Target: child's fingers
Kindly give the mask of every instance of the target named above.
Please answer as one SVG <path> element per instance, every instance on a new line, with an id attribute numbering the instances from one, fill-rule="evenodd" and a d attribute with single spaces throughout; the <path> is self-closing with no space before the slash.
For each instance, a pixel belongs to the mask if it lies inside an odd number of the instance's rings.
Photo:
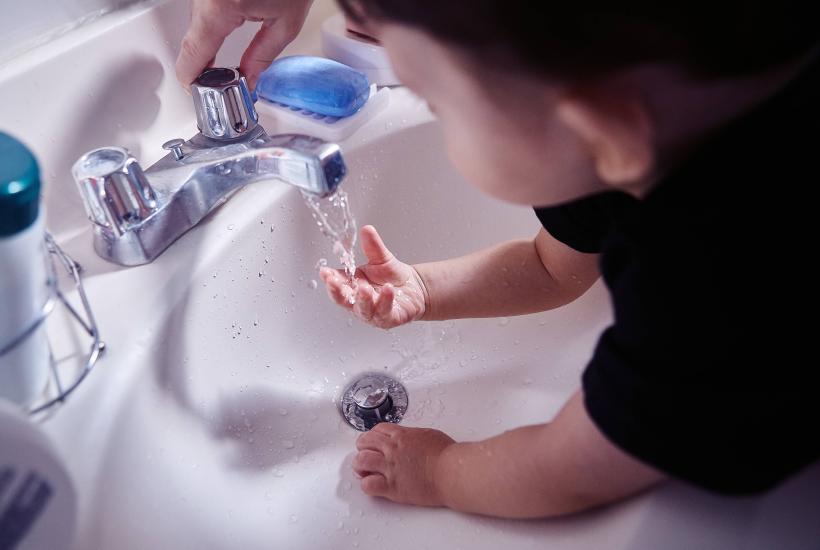
<path id="1" fill-rule="evenodd" d="M 366 433 L 370 434 L 374 434 L 373 433 L 388 437 L 391 437 L 395 435 L 399 435 L 402 430 L 407 429 L 400 426 L 396 424 L 389 422 L 380 422 L 369 431 Z"/>
<path id="2" fill-rule="evenodd" d="M 383 445 L 387 444 L 389 438 L 384 434 L 370 430 L 370 431 L 364 433 L 357 438 L 356 443 L 356 448 L 361 451 L 362 450 L 368 449 L 380 451 Z"/>
<path id="3" fill-rule="evenodd" d="M 380 452 L 372 450 L 363 450 L 356 454 L 352 462 L 353 470 L 360 475 L 377 472 L 380 473 L 385 472 L 386 468 L 386 460 L 384 455 Z"/>
<path id="4" fill-rule="evenodd" d="M 331 298 L 335 301 L 338 299 L 344 299 L 343 292 L 345 285 L 339 281 L 331 279 L 325 282 L 326 287 Z"/>
<path id="5" fill-rule="evenodd" d="M 360 281 L 356 293 L 356 303 L 354 307 L 358 315 L 364 320 L 369 321 L 373 318 L 374 312 L 374 297 L 372 287 L 364 281 Z"/>
<path id="6" fill-rule="evenodd" d="M 395 291 L 393 285 L 387 284 L 383 286 L 375 304 L 375 316 L 378 318 L 388 318 L 391 312 L 395 295 Z"/>
<path id="7" fill-rule="evenodd" d="M 328 282 L 329 280 L 338 279 L 342 282 L 347 281 L 347 275 L 343 270 L 326 267 L 321 267 L 319 270 L 319 274 L 323 281 Z"/>
<path id="8" fill-rule="evenodd" d="M 393 254 L 389 251 L 376 230 L 372 225 L 365 225 L 360 232 L 362 249 L 370 264 L 377 265 L 386 263 L 393 258 Z"/>
<path id="9" fill-rule="evenodd" d="M 352 290 L 348 286 L 344 284 L 340 278 L 332 275 L 327 275 L 324 273 L 319 273 L 325 283 L 328 295 L 331 299 L 339 305 L 349 310 L 352 306 L 348 298 L 349 294 Z"/>
<path id="10" fill-rule="evenodd" d="M 338 305 L 347 309 L 351 309 L 352 305 L 345 292 L 345 290 L 350 291 L 349 287 L 336 286 L 328 285 L 327 290 L 328 296 Z"/>
<path id="11" fill-rule="evenodd" d="M 349 286 L 345 284 L 341 286 L 340 291 L 342 296 L 345 301 L 346 307 L 353 309 L 357 301 L 355 297 L 355 291 Z"/>
<path id="12" fill-rule="evenodd" d="M 361 487 L 364 493 L 370 496 L 387 496 L 388 492 L 388 485 L 385 476 L 381 474 L 372 474 L 362 478 L 361 483 Z"/>
<path id="13" fill-rule="evenodd" d="M 321 267 L 318 272 L 319 272 L 320 277 L 323 281 L 327 283 L 334 275 L 333 270 L 327 267 Z"/>

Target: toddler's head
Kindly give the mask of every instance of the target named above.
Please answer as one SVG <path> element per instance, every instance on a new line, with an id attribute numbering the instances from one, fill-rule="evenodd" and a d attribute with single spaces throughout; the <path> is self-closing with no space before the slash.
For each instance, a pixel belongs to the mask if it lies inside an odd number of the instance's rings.
<path id="1" fill-rule="evenodd" d="M 558 3 L 524 0 L 340 0 L 348 15 L 381 40 L 401 81 L 426 100 L 441 122 L 449 155 L 457 168 L 477 186 L 500 199 L 523 204 L 546 206 L 615 187 L 640 196 L 657 176 L 685 156 L 688 149 L 709 132 L 762 100 L 785 83 L 819 38 L 807 6 L 789 2 L 726 1 L 702 5 L 672 1 L 644 3 L 576 2 Z"/>

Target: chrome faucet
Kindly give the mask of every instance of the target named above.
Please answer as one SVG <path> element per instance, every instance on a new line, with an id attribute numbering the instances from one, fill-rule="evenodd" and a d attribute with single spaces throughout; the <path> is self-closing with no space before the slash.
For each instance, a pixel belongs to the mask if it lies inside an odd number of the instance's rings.
<path id="1" fill-rule="evenodd" d="M 346 168 L 339 146 L 313 137 L 293 134 L 269 136 L 260 124 L 245 79 L 236 69 L 214 68 L 205 70 L 191 86 L 199 133 L 189 140 L 173 139 L 162 145 L 170 153 L 144 171 L 129 151 L 120 147 L 105 147 L 93 150 L 80 157 L 73 167 L 73 174 L 93 225 L 95 250 L 104 259 L 127 266 L 149 263 L 238 189 L 255 182 L 276 179 L 293 185 L 308 193 L 322 197 L 334 192 L 346 174 Z"/>

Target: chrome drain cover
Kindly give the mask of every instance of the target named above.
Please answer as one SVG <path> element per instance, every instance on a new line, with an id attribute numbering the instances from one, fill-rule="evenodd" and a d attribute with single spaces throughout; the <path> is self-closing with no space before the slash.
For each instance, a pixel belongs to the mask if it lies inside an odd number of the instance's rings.
<path id="1" fill-rule="evenodd" d="M 393 378 L 380 373 L 368 373 L 354 380 L 344 391 L 339 404 L 341 414 L 352 427 L 360 431 L 368 431 L 381 422 L 400 423 L 407 409 L 408 403 L 408 395 L 403 385 Z"/>

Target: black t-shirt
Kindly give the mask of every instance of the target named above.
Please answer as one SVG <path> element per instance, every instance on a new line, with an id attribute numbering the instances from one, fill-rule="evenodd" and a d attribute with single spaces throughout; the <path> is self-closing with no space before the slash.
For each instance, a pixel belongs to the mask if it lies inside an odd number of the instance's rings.
<path id="1" fill-rule="evenodd" d="M 817 221 L 820 216 L 820 202 L 815 200 L 820 181 L 820 62 L 812 63 L 779 94 L 707 139 L 683 165 L 657 184 L 641 201 L 621 192 L 607 192 L 562 205 L 535 209 L 544 227 L 553 237 L 582 252 L 601 252 L 600 267 L 614 306 L 615 321 L 602 335 L 582 378 L 587 411 L 600 430 L 617 446 L 670 475 L 721 493 L 740 494 L 764 491 L 820 457 L 820 401 L 817 318 Z"/>

